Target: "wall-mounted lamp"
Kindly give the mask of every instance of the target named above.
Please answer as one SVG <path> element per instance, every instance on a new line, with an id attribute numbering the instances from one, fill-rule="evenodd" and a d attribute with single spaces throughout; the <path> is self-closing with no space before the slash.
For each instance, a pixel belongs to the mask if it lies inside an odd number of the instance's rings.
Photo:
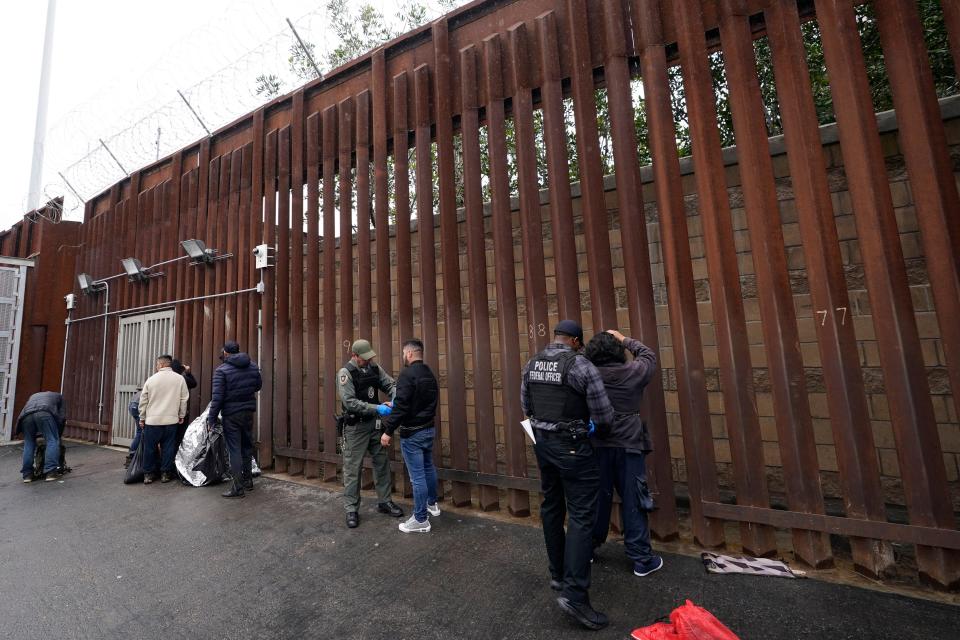
<path id="1" fill-rule="evenodd" d="M 152 277 L 156 277 L 163 274 L 157 273 L 148 273 L 139 260 L 133 257 L 128 257 L 121 260 L 123 268 L 130 282 L 140 282 L 145 281 Z"/>
<path id="2" fill-rule="evenodd" d="M 211 264 L 216 261 L 232 257 L 232 254 L 217 255 L 217 250 L 206 247 L 203 241 L 196 239 L 189 239 L 180 242 L 183 249 L 187 254 L 190 259 L 192 264 Z"/>
<path id="3" fill-rule="evenodd" d="M 105 288 L 105 284 L 94 280 L 89 274 L 81 273 L 77 275 L 77 279 L 80 289 L 83 294 L 93 294 Z"/>

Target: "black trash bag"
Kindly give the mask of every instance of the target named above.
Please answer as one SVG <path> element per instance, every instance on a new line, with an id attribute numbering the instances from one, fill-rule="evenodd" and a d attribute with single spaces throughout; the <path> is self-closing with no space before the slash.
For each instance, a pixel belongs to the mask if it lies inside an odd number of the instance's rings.
<path id="1" fill-rule="evenodd" d="M 126 470 L 124 481 L 125 484 L 132 484 L 142 482 L 144 478 L 144 449 L 146 438 L 142 436 L 137 449 L 134 453 Z"/>
<path id="2" fill-rule="evenodd" d="M 202 473 L 206 478 L 209 484 L 214 484 L 220 482 L 229 469 L 229 460 L 222 426 L 219 422 L 206 431 L 204 442 L 191 470 Z"/>

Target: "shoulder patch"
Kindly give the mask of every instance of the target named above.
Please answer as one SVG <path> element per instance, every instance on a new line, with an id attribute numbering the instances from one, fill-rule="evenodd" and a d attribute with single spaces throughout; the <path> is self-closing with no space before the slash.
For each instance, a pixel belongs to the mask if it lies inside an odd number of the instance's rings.
<path id="1" fill-rule="evenodd" d="M 348 375 L 346 374 L 341 374 L 339 380 L 341 385 L 346 384 L 346 383 L 348 379 Z"/>

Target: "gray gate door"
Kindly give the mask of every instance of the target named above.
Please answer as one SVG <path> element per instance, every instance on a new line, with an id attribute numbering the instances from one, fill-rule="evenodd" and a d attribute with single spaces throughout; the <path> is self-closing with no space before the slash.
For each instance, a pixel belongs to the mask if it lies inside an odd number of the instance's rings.
<path id="1" fill-rule="evenodd" d="M 0 440 L 10 440 L 13 426 L 18 362 L 19 358 L 23 305 L 27 268 L 33 265 L 33 261 L 2 257 L 0 261 L 0 397 Z"/>
<path id="2" fill-rule="evenodd" d="M 154 364 L 157 356 L 172 353 L 174 345 L 175 310 L 168 310 L 157 312 L 120 318 L 118 338 L 115 403 L 112 426 L 112 444 L 129 446 L 132 441 L 136 426 L 127 409 L 129 403 L 145 380 L 154 373 Z"/>

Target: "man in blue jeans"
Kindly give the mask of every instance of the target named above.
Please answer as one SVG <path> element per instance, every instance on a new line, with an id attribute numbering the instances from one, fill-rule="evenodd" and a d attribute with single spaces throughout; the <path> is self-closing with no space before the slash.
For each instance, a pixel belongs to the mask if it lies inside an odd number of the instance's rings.
<path id="1" fill-rule="evenodd" d="M 24 433 L 24 448 L 21 472 L 24 484 L 33 481 L 33 460 L 36 448 L 37 435 L 43 435 L 45 442 L 44 481 L 53 481 L 60 477 L 58 471 L 62 465 L 60 437 L 65 425 L 65 403 L 61 394 L 54 392 L 39 392 L 30 397 L 21 412 L 17 420 L 16 433 Z"/>
<path id="2" fill-rule="evenodd" d="M 411 338 L 403 346 L 403 360 L 405 365 L 396 382 L 396 393 L 391 410 L 384 419 L 384 431 L 380 443 L 385 447 L 389 446 L 394 432 L 398 432 L 401 439 L 401 451 L 413 486 L 414 500 L 414 512 L 411 518 L 399 525 L 399 531 L 426 533 L 432 530 L 428 515 L 439 516 L 436 470 L 431 456 L 435 434 L 434 421 L 439 394 L 437 380 L 433 372 L 423 361 L 424 344 L 419 340 Z"/>
<path id="3" fill-rule="evenodd" d="M 634 575 L 644 577 L 662 568 L 664 559 L 652 552 L 647 514 L 653 507 L 646 481 L 645 458 L 652 449 L 651 437 L 639 414 L 644 389 L 656 371 L 656 354 L 638 340 L 627 337 L 615 329 L 594 335 L 586 347 L 586 357 L 597 367 L 615 412 L 615 419 L 609 437 L 595 442 L 600 471 L 600 486 L 596 521 L 593 533 L 593 542 L 595 549 L 606 540 L 609 528 L 614 488 L 620 496 L 625 549 L 628 557 L 634 562 Z M 628 363 L 626 355 L 627 350 L 634 357 Z"/>
<path id="4" fill-rule="evenodd" d="M 155 365 L 155 373 L 145 381 L 140 394 L 139 409 L 140 424 L 143 428 L 144 450 L 144 484 L 150 484 L 154 481 L 157 471 L 156 448 L 159 443 L 161 449 L 160 478 L 162 483 L 170 482 L 175 476 L 174 458 L 175 460 L 177 426 L 183 422 L 189 397 L 187 386 L 182 376 L 173 371 L 171 355 L 162 355 L 157 358 Z"/>

